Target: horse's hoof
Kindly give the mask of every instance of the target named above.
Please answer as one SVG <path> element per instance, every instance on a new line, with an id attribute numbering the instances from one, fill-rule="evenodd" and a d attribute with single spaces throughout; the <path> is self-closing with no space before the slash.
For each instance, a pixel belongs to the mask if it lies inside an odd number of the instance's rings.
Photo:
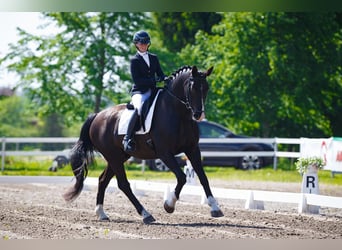
<path id="1" fill-rule="evenodd" d="M 211 216 L 214 217 L 223 217 L 224 215 L 222 211 L 220 210 L 214 210 L 216 211 L 211 211 Z"/>
<path id="2" fill-rule="evenodd" d="M 107 217 L 103 217 L 98 219 L 100 220 L 98 221 L 104 222 L 108 222 L 111 220 Z"/>
<path id="3" fill-rule="evenodd" d="M 167 213 L 173 213 L 175 209 L 175 207 L 170 207 L 165 200 L 164 204 L 164 208 Z"/>
<path id="4" fill-rule="evenodd" d="M 143 219 L 143 221 L 145 224 L 149 224 L 154 222 L 155 221 L 156 221 L 154 217 L 151 215 Z"/>

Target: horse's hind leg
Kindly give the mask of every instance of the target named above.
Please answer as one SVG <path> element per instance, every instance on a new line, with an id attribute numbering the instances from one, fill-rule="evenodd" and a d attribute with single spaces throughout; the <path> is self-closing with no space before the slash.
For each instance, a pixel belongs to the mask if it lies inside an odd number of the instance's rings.
<path id="1" fill-rule="evenodd" d="M 109 218 L 104 211 L 103 207 L 104 201 L 105 191 L 110 181 L 114 175 L 114 170 L 107 165 L 106 169 L 103 171 L 99 178 L 98 189 L 96 202 L 96 206 L 95 211 L 100 221 L 109 221 Z"/>

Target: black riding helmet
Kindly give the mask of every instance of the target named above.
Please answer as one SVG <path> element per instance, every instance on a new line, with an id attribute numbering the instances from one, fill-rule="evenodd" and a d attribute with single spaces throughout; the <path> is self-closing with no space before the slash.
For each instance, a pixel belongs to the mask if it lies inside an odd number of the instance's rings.
<path id="1" fill-rule="evenodd" d="M 133 37 L 133 42 L 134 44 L 138 43 L 145 44 L 149 44 L 151 43 L 149 34 L 145 31 L 141 30 L 137 32 L 136 32 Z"/>

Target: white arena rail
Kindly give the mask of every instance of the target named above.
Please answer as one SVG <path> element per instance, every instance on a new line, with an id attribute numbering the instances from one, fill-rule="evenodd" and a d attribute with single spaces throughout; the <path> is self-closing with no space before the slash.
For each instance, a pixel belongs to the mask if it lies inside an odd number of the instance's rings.
<path id="1" fill-rule="evenodd" d="M 202 156 L 243 156 L 252 154 L 257 156 L 274 157 L 274 162 L 273 166 L 275 170 L 277 167 L 277 157 L 297 158 L 300 157 L 300 152 L 284 152 L 278 151 L 277 144 L 300 144 L 300 139 L 290 138 L 242 138 L 244 139 L 236 138 L 201 138 L 199 142 L 211 143 L 215 143 L 219 142 L 224 143 L 239 143 L 243 142 L 258 143 L 266 143 L 274 145 L 274 152 L 266 152 L 262 151 L 254 152 L 250 151 L 220 152 L 208 152 L 206 151 L 202 152 Z M 34 144 L 43 143 L 74 143 L 79 139 L 75 137 L 24 137 L 22 138 L 16 137 L 1 138 L 2 147 L 0 155 L 2 159 L 1 167 L 1 171 L 3 171 L 5 166 L 5 156 L 50 156 L 63 155 L 66 153 L 62 151 L 50 151 L 32 150 L 28 151 L 24 150 L 12 150 L 10 151 L 6 150 L 6 144 L 14 143 L 18 145 L 22 143 L 30 143 Z"/>
<path id="2" fill-rule="evenodd" d="M 75 137 L 7 137 L 9 138 L 3 137 L 1 140 L 2 147 L 1 148 L 1 171 L 4 171 L 5 163 L 5 157 L 8 156 L 52 156 L 63 155 L 66 153 L 63 151 L 42 151 L 38 149 L 36 150 L 29 150 L 31 151 L 23 150 L 11 150 L 13 151 L 6 150 L 6 144 L 14 144 L 18 145 L 24 143 L 38 144 L 39 143 L 74 143 L 79 139 Z"/>
<path id="3" fill-rule="evenodd" d="M 245 203 L 244 209 L 264 209 L 264 202 L 289 203 L 296 204 L 298 208 L 298 213 L 310 213 L 309 207 L 312 206 L 326 207 L 342 209 L 342 197 L 328 196 L 304 193 L 279 192 L 273 191 L 247 190 L 241 189 L 235 189 L 217 188 L 213 187 L 212 191 L 215 198 L 219 199 L 219 203 L 225 202 L 226 199 L 241 200 Z M 163 192 L 165 200 L 171 189 L 173 189 L 176 183 L 164 183 L 134 180 L 130 180 L 131 186 L 134 193 L 139 194 L 140 191 Z M 206 203 L 205 195 L 202 186 L 186 184 L 183 188 L 180 196 L 187 195 L 199 196 L 202 204 Z M 97 187 L 98 183 L 98 178 L 87 178 L 85 181 L 85 188 L 90 187 Z M 115 180 L 112 180 L 108 187 L 109 190 L 118 188 Z"/>

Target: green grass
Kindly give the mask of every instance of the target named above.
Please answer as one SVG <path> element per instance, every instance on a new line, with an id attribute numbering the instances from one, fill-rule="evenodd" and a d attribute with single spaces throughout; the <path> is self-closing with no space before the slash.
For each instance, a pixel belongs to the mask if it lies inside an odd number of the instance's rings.
<path id="1" fill-rule="evenodd" d="M 277 170 L 274 170 L 272 166 L 256 170 L 246 171 L 236 169 L 232 167 L 205 167 L 205 170 L 209 179 L 219 179 L 225 181 L 262 181 L 285 182 L 301 182 L 302 178 L 301 176 L 290 163 L 283 161 L 280 162 Z M 51 159 L 43 159 L 39 160 L 32 158 L 17 157 L 17 158 L 7 156 L 4 171 L 0 173 L 1 176 L 10 175 L 50 176 L 72 176 L 73 174 L 70 165 L 61 168 L 56 172 L 52 172 L 48 170 L 51 165 L 52 161 Z M 147 166 L 143 172 L 141 166 L 134 164 L 127 164 L 125 167 L 129 179 L 146 180 L 175 180 L 174 175 L 170 172 L 158 172 L 149 170 Z M 320 170 L 318 176 L 320 183 L 334 185 L 342 186 L 342 174 L 336 174 L 333 179 L 330 171 Z M 95 165 L 90 166 L 88 176 L 97 177 L 101 174 L 105 166 L 105 162 L 98 158 Z"/>

